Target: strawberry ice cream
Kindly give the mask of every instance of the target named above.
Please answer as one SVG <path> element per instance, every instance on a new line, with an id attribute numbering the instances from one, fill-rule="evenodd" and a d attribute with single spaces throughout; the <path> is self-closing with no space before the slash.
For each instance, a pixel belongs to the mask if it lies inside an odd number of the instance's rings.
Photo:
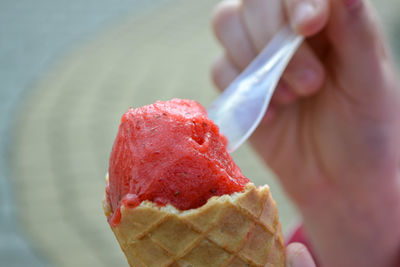
<path id="1" fill-rule="evenodd" d="M 123 115 L 117 136 L 112 149 L 109 166 L 109 181 L 106 190 L 106 200 L 112 209 L 109 218 L 110 225 L 118 225 L 121 215 L 119 209 L 122 202 L 125 206 L 134 208 L 144 201 L 148 200 L 160 206 L 170 204 L 180 210 L 195 209 L 205 204 L 209 198 L 242 191 L 244 187 L 249 181 L 234 162 L 226 149 L 227 139 L 220 134 L 218 127 L 207 117 L 206 111 L 197 101 L 174 99 L 166 102 L 159 101 L 154 104 L 135 109 L 130 109 Z"/>

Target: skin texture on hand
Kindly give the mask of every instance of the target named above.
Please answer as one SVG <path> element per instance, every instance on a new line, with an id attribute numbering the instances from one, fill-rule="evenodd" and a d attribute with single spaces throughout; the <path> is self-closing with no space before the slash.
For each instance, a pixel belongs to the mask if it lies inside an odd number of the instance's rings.
<path id="1" fill-rule="evenodd" d="M 308 37 L 289 65 L 278 86 L 265 119 L 251 138 L 254 148 L 278 176 L 285 189 L 301 211 L 306 229 L 321 266 L 394 266 L 400 254 L 400 181 L 398 166 L 400 162 L 400 112 L 399 89 L 396 72 L 373 10 L 366 0 L 232 0 L 222 2 L 215 10 L 213 22 L 214 31 L 225 51 L 222 57 L 215 62 L 213 69 L 213 78 L 218 88 L 223 89 L 242 71 L 275 34 L 284 23 L 291 23 L 295 30 Z"/>

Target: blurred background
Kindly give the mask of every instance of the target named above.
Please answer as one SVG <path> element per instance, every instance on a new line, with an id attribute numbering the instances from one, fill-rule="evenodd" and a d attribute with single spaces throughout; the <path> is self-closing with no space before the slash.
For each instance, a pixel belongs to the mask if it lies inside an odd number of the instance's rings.
<path id="1" fill-rule="evenodd" d="M 209 68 L 213 59 L 220 52 L 209 27 L 210 14 L 218 0 L 189 1 L 185 0 L 85 0 L 0 0 L 0 266 L 128 266 L 107 223 L 101 207 L 109 154 L 121 115 L 131 106 L 135 107 L 151 103 L 159 99 L 166 100 L 175 97 L 196 99 L 207 107 L 216 96 L 209 78 Z M 286 232 L 296 221 L 297 215 L 270 172 L 251 151 L 245 146 L 233 155 L 246 176 L 259 184 L 269 183 L 279 207 L 283 226 Z M 400 2 L 396 0 L 377 1 L 373 1 L 383 21 L 384 28 L 393 48 L 396 59 L 400 59 Z"/>

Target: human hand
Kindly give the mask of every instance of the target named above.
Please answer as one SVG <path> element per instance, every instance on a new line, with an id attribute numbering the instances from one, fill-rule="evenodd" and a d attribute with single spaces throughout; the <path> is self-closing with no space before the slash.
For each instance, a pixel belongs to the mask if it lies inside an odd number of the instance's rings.
<path id="1" fill-rule="evenodd" d="M 216 10 L 213 23 L 215 33 L 226 52 L 213 66 L 213 77 L 217 86 L 223 89 L 240 73 L 276 33 L 287 17 L 296 31 L 308 37 L 289 65 L 274 95 L 266 117 L 251 139 L 253 146 L 280 179 L 285 189 L 301 211 L 306 229 L 319 260 L 325 266 L 392 266 L 400 254 L 400 182 L 398 168 L 400 160 L 400 105 L 396 73 L 372 8 L 365 0 L 235 0 L 222 2 Z"/>

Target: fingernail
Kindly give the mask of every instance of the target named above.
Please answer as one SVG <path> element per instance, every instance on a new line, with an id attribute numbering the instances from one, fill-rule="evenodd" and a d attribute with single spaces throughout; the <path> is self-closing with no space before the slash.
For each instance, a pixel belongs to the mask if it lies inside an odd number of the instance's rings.
<path id="1" fill-rule="evenodd" d="M 308 20 L 314 16 L 316 12 L 316 8 L 315 7 L 312 3 L 308 2 L 300 2 L 295 8 L 292 20 L 292 27 L 295 28 L 296 28 L 301 24 Z"/>

